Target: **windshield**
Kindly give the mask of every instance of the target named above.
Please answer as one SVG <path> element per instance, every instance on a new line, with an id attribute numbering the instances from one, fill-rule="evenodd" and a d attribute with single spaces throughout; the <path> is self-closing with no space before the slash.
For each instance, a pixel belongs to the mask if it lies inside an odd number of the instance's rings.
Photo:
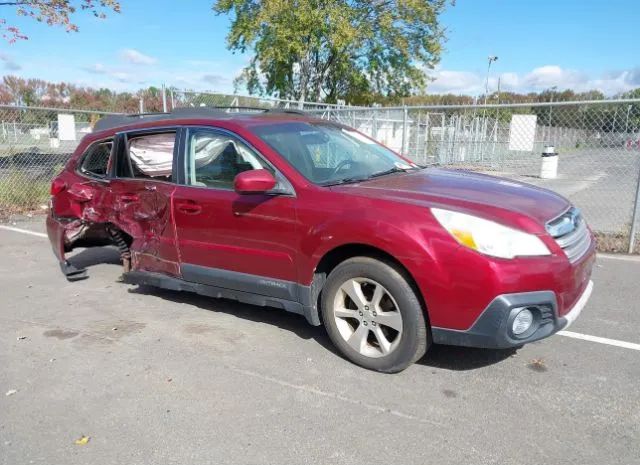
<path id="1" fill-rule="evenodd" d="M 256 134 L 287 160 L 305 177 L 316 184 L 327 185 L 359 181 L 399 171 L 403 171 L 418 167 L 403 159 L 390 150 L 353 130 L 327 123 L 292 122 L 256 126 L 253 130 Z"/>

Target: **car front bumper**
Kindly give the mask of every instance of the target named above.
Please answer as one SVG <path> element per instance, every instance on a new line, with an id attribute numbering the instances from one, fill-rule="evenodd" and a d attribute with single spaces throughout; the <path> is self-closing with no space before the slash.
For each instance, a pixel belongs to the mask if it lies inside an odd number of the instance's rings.
<path id="1" fill-rule="evenodd" d="M 436 327 L 432 327 L 433 342 L 442 344 L 484 348 L 507 348 L 516 347 L 551 336 L 557 332 L 568 327 L 578 317 L 590 297 L 593 287 L 593 282 L 589 280 L 584 287 L 580 296 L 568 312 L 562 316 L 558 316 L 558 306 L 555 293 L 551 291 L 543 291 L 508 294 L 500 295 L 492 301 L 468 330 L 458 330 Z M 528 308 L 534 314 L 534 321 L 531 329 L 519 336 L 514 334 L 511 329 L 515 315 L 524 308 Z"/>

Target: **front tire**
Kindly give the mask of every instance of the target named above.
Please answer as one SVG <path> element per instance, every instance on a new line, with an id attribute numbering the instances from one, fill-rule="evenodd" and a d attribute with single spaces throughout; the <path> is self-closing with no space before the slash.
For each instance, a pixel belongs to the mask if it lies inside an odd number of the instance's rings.
<path id="1" fill-rule="evenodd" d="M 391 373 L 402 371 L 425 354 L 429 341 L 423 308 L 404 271 L 388 263 L 369 257 L 354 257 L 339 264 L 329 275 L 322 292 L 321 299 L 323 320 L 328 334 L 333 343 L 346 358 L 365 368 L 382 372 Z"/>

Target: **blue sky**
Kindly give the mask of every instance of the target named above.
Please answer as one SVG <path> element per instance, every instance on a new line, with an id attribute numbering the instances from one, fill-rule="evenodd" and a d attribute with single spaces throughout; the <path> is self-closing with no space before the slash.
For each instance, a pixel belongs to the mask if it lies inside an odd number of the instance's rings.
<path id="1" fill-rule="evenodd" d="M 609 95 L 640 86 L 640 54 L 637 31 L 640 26 L 640 0 L 458 0 L 441 18 L 449 33 L 440 64 L 430 72 L 434 80 L 429 89 L 431 93 L 446 92 L 479 94 L 483 92 L 488 54 L 500 57 L 492 66 L 490 86 L 494 90 L 499 76 L 502 89 L 520 91 L 542 90 L 553 86 L 583 90 L 597 88 Z M 94 87 L 108 87 L 121 90 L 164 83 L 182 88 L 228 92 L 233 90 L 233 79 L 247 62 L 248 57 L 226 51 L 225 38 L 229 24 L 228 17 L 215 15 L 211 10 L 212 0 L 192 0 L 185 2 L 162 0 L 121 0 L 122 12 L 101 20 L 85 15 L 76 15 L 74 19 L 80 28 L 79 33 L 66 33 L 62 28 L 50 27 L 14 15 L 10 7 L 1 7 L 0 16 L 18 27 L 31 38 L 14 44 L 0 43 L 0 73 L 58 81 L 67 81 Z"/>

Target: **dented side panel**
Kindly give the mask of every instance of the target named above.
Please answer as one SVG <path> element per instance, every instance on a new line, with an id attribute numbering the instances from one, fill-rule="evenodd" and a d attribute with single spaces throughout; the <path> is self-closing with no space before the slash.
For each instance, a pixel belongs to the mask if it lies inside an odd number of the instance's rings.
<path id="1" fill-rule="evenodd" d="M 132 261 L 131 266 L 132 270 L 159 272 L 173 276 L 180 277 L 179 259 L 176 244 L 171 208 L 171 200 L 175 186 L 169 183 L 152 181 L 127 179 L 113 181 L 111 186 L 113 215 L 110 221 L 133 238 L 130 248 Z"/>
<path id="2" fill-rule="evenodd" d="M 123 257 L 123 261 L 131 260 L 131 269 L 136 270 L 158 272 L 179 277 L 180 271 L 171 207 L 171 198 L 175 187 L 168 183 L 131 179 L 104 181 L 89 181 L 77 175 L 66 178 L 68 188 L 52 198 L 52 208 L 47 221 L 48 234 L 55 254 L 61 262 L 66 262 L 65 253 L 77 246 L 105 245 L 105 239 L 109 238 L 111 229 L 124 232 L 131 240 L 129 247 L 129 256 Z"/>
<path id="3" fill-rule="evenodd" d="M 171 200 L 176 185 L 152 179 L 128 178 L 115 178 L 115 166 L 125 158 L 124 139 L 116 134 L 112 154 L 107 166 L 111 175 L 108 179 L 94 179 L 79 173 L 79 166 L 83 155 L 94 142 L 103 142 L 104 138 L 89 136 L 83 140 L 63 171 L 56 179 L 56 183 L 63 186 L 53 197 L 47 227 L 54 252 L 60 261 L 64 272 L 70 266 L 64 255 L 75 247 L 87 247 L 114 244 L 119 248 L 126 271 L 135 270 L 157 272 L 180 278 L 179 260 L 172 215 Z"/>

